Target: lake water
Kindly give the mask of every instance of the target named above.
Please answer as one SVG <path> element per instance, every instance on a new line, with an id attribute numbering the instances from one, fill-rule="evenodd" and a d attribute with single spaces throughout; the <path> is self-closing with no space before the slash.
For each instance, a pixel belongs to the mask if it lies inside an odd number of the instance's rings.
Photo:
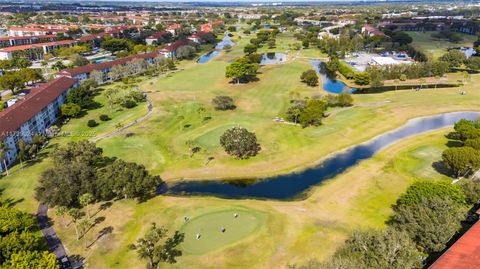
<path id="1" fill-rule="evenodd" d="M 310 60 L 310 62 L 314 69 L 319 75 L 320 78 L 322 82 L 323 89 L 329 93 L 338 94 L 346 92 L 348 93 L 352 93 L 357 90 L 356 89 L 348 87 L 342 82 L 328 77 L 326 73 L 322 70 L 321 71 L 320 64 L 323 62 L 320 60 Z"/>
<path id="2" fill-rule="evenodd" d="M 203 55 L 198 59 L 197 63 L 203 64 L 208 62 L 212 59 L 216 57 L 220 54 L 220 50 L 221 50 L 227 45 L 233 46 L 235 43 L 232 41 L 231 40 L 227 33 L 222 41 L 221 41 L 215 46 L 215 50 L 209 52 Z"/>
<path id="3" fill-rule="evenodd" d="M 214 50 L 216 51 L 211 51 L 203 55 L 199 58 L 197 62 L 201 64 L 205 63 L 209 61 L 219 55 L 219 51 Z"/>
<path id="4" fill-rule="evenodd" d="M 288 174 L 262 179 L 227 181 L 216 180 L 206 181 L 185 181 L 169 187 L 167 191 L 168 195 L 187 196 L 193 195 L 206 196 L 215 196 L 224 198 L 235 199 L 247 198 L 284 200 L 291 199 L 300 198 L 305 195 L 310 188 L 336 176 L 363 160 L 369 159 L 382 149 L 392 144 L 405 138 L 438 129 L 450 126 L 461 119 L 466 119 L 473 120 L 480 117 L 480 112 L 454 112 L 452 113 L 445 113 L 433 116 L 418 118 L 410 120 L 403 126 L 378 136 L 364 143 L 352 147 L 329 157 L 319 165 L 305 170 L 301 172 Z"/>
<path id="5" fill-rule="evenodd" d="M 225 34 L 225 36 L 222 41 L 221 41 L 217 44 L 215 48 L 216 50 L 220 50 L 225 49 L 223 48 L 227 45 L 233 46 L 235 43 L 232 41 L 231 40 L 229 36 L 227 35 L 229 34 Z"/>
<path id="6" fill-rule="evenodd" d="M 282 63 L 287 61 L 287 54 L 283 53 L 264 53 L 262 57 L 262 59 L 260 63 L 262 65 L 268 65 Z"/>

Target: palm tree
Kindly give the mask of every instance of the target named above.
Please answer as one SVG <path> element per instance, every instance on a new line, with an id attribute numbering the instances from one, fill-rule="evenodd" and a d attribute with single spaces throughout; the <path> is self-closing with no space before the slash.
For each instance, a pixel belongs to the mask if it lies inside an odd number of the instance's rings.
<path id="1" fill-rule="evenodd" d="M 73 222 L 76 234 L 76 238 L 78 242 L 79 239 L 79 232 L 77 223 L 80 218 L 81 218 L 82 214 L 82 212 L 77 208 L 72 208 L 68 210 L 67 214 L 72 218 L 72 222 Z"/>
<path id="2" fill-rule="evenodd" d="M 7 177 L 9 174 L 7 165 L 6 160 L 6 156 L 7 152 L 11 150 L 4 142 L 1 142 L 0 145 L 0 161 L 1 159 L 5 168 L 6 173 Z"/>
<path id="3" fill-rule="evenodd" d="M 89 205 L 94 202 L 95 199 L 93 195 L 89 193 L 86 193 L 81 196 L 80 196 L 79 200 L 80 204 L 84 207 L 86 207 L 87 215 L 89 219 L 90 217 L 90 210 Z"/>
<path id="4" fill-rule="evenodd" d="M 395 90 L 396 92 L 398 88 L 398 84 L 400 83 L 400 80 L 399 79 L 395 79 L 394 82 L 395 86 Z"/>
<path id="5" fill-rule="evenodd" d="M 68 209 L 66 207 L 62 206 L 58 206 L 55 210 L 56 215 L 60 216 L 62 218 L 62 222 L 63 222 L 65 229 L 67 226 L 67 224 L 65 220 L 65 216 L 68 212 Z"/>

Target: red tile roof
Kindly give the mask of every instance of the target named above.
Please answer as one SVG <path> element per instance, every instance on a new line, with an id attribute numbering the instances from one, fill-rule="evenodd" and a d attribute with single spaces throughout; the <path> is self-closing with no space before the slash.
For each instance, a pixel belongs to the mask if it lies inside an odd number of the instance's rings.
<path id="1" fill-rule="evenodd" d="M 477 221 L 474 225 L 443 254 L 434 264 L 429 267 L 429 269 L 476 269 L 480 268 L 480 221 Z"/>
<path id="2" fill-rule="evenodd" d="M 91 41 L 98 38 L 102 38 L 105 36 L 114 34 L 119 33 L 123 30 L 118 29 L 114 29 L 116 30 L 113 30 L 105 32 L 95 34 L 91 34 L 82 36 L 78 39 L 77 40 L 81 42 L 84 42 Z"/>
<path id="3" fill-rule="evenodd" d="M 0 112 L 0 142 L 10 134 L 18 130 L 23 124 L 29 120 L 55 100 L 59 96 L 73 86 L 77 81 L 77 79 L 62 77 L 48 82 L 32 89 L 30 94 L 27 95 L 24 99 L 5 109 L 4 111 Z"/>
<path id="4" fill-rule="evenodd" d="M 161 51 L 166 52 L 164 51 L 169 52 L 176 51 L 179 47 L 191 44 L 191 43 L 193 43 L 188 40 L 179 40 L 173 43 L 169 44 L 163 48 L 162 47 Z"/>
<path id="5" fill-rule="evenodd" d="M 54 35 L 40 35 L 38 36 L 6 36 L 0 37 L 0 41 L 9 40 L 17 40 L 34 39 L 51 38 L 55 38 L 58 36 Z"/>
<path id="6" fill-rule="evenodd" d="M 154 33 L 150 36 L 147 38 L 154 39 L 158 39 L 163 37 L 167 35 L 170 35 L 170 33 L 163 31 L 159 31 L 161 32 L 156 32 Z"/>
<path id="7" fill-rule="evenodd" d="M 89 73 L 95 70 L 101 70 L 109 68 L 115 65 L 121 64 L 125 64 L 135 59 L 145 59 L 154 58 L 161 53 L 159 51 L 155 51 L 149 53 L 133 55 L 112 61 L 95 64 L 91 64 L 75 68 L 65 69 L 59 72 L 58 75 L 70 76 L 74 76 L 86 73 Z"/>
<path id="8" fill-rule="evenodd" d="M 69 45 L 74 43 L 77 41 L 71 40 L 64 40 L 60 41 L 55 41 L 43 43 L 30 44 L 26 45 L 14 46 L 6 48 L 0 49 L 0 52 L 9 52 L 21 50 L 25 50 L 33 48 L 39 48 L 45 46 L 64 45 Z"/>
<path id="9" fill-rule="evenodd" d="M 377 35 L 386 35 L 383 32 L 376 28 L 370 25 L 365 25 L 364 27 L 365 31 L 366 31 L 370 34 Z"/>
<path id="10" fill-rule="evenodd" d="M 175 24 L 170 26 L 166 29 L 171 30 L 176 30 L 182 27 L 182 25 L 180 24 Z"/>
<path id="11" fill-rule="evenodd" d="M 9 27 L 8 30 L 22 31 L 35 32 L 67 32 L 67 30 L 57 29 L 49 29 L 39 28 L 21 27 Z"/>

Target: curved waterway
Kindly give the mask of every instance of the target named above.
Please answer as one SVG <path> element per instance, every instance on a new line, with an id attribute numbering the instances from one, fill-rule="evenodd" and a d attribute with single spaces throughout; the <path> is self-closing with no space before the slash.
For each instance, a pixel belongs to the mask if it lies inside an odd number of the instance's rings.
<path id="1" fill-rule="evenodd" d="M 306 191 L 312 187 L 326 180 L 333 178 L 363 160 L 369 159 L 382 149 L 394 143 L 406 138 L 450 126 L 461 119 L 473 120 L 480 117 L 480 112 L 453 112 L 432 116 L 417 118 L 410 120 L 403 126 L 380 135 L 364 143 L 349 148 L 331 156 L 317 166 L 299 172 L 261 179 L 248 180 L 250 179 L 230 181 L 226 180 L 188 181 L 181 182 L 169 187 L 167 194 L 171 195 L 184 196 L 196 195 L 203 196 L 214 196 L 232 199 L 249 198 L 285 200 L 299 198 L 306 194 Z"/>

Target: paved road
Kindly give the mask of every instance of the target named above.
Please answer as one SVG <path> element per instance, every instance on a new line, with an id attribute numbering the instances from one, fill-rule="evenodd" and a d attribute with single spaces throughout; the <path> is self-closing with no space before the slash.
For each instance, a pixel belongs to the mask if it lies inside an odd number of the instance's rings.
<path id="1" fill-rule="evenodd" d="M 48 206 L 45 204 L 40 204 L 36 215 L 37 223 L 41 230 L 46 240 L 51 252 L 55 254 L 58 259 L 62 257 L 67 256 L 66 252 L 62 243 L 56 234 L 48 218 Z"/>
<path id="2" fill-rule="evenodd" d="M 480 180 L 480 169 L 473 175 L 473 179 L 476 179 Z"/>
<path id="3" fill-rule="evenodd" d="M 143 116 L 118 129 L 117 130 L 106 134 L 95 138 L 91 140 L 91 141 L 95 143 L 99 141 L 113 136 L 134 125 L 143 121 L 148 118 L 152 114 L 153 110 L 153 105 L 150 100 L 147 99 L 148 105 L 148 112 Z"/>

